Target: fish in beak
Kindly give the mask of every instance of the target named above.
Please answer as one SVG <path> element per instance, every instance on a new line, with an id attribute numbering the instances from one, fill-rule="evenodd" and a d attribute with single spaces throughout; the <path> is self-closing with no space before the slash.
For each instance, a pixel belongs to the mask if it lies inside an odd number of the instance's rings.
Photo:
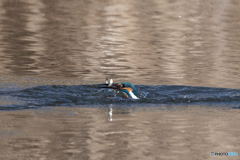
<path id="1" fill-rule="evenodd" d="M 102 88 L 117 89 L 122 89 L 122 86 L 118 83 L 113 83 L 113 79 L 110 79 L 109 82 L 107 78 L 105 84 L 98 84 L 97 86 L 98 88 Z"/>
<path id="2" fill-rule="evenodd" d="M 111 78 L 109 82 L 107 78 L 105 84 L 98 84 L 97 86 L 98 88 L 102 88 L 117 89 L 122 91 L 128 96 L 126 97 L 131 97 L 133 99 L 138 99 L 140 98 L 136 89 L 135 86 L 130 83 L 127 82 L 113 83 L 113 81 Z"/>
<path id="3" fill-rule="evenodd" d="M 109 82 L 107 78 L 105 84 L 98 84 L 97 87 L 100 88 L 112 88 L 113 84 L 113 80 L 111 78 Z"/>

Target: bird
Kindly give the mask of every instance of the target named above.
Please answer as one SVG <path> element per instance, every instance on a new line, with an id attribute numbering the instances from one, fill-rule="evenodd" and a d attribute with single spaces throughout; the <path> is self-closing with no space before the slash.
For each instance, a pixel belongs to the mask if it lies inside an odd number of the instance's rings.
<path id="1" fill-rule="evenodd" d="M 140 99 L 139 95 L 138 94 L 137 90 L 134 85 L 128 82 L 125 82 L 113 83 L 113 79 L 109 79 L 111 80 L 109 82 L 107 78 L 106 81 L 106 83 L 104 84 L 99 84 L 98 87 L 103 88 L 117 89 L 122 91 L 125 95 L 127 97 L 129 97 L 133 99 Z"/>

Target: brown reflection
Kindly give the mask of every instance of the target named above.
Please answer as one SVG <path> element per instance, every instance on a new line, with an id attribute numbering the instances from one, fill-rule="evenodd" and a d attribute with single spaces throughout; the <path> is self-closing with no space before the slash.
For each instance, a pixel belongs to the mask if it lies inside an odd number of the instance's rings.
<path id="1" fill-rule="evenodd" d="M 35 52 L 26 50 L 28 45 L 30 45 L 34 43 L 34 42 L 26 40 L 25 41 L 26 37 L 30 37 L 33 33 L 28 31 L 25 29 L 27 24 L 26 15 L 29 11 L 27 7 L 27 3 L 26 3 L 22 1 L 2 1 L 1 4 L 2 10 L 3 8 L 2 15 L 5 18 L 1 18 L 1 31 L 2 35 L 1 44 L 2 52 L 1 54 L 4 59 L 2 65 L 4 65 L 3 70 L 11 71 L 14 74 L 19 75 L 24 74 L 28 72 L 29 68 L 31 69 L 35 68 L 30 66 L 35 62 L 35 60 L 30 58 L 28 58 L 35 54 L 33 53 Z"/>
<path id="2" fill-rule="evenodd" d="M 84 26 L 84 21 L 82 16 L 77 16 L 74 14 L 84 14 L 85 12 L 81 10 L 75 13 L 75 8 L 80 7 L 77 3 L 75 6 L 73 1 L 70 2 L 66 1 L 42 1 L 47 6 L 41 11 L 46 15 L 45 17 L 47 21 L 42 28 L 41 32 L 43 33 L 44 39 L 44 44 L 46 48 L 45 54 L 40 58 L 39 57 L 40 63 L 39 65 L 43 67 L 43 74 L 46 75 L 56 76 L 60 76 L 64 75 L 64 77 L 74 77 L 78 76 L 82 74 L 86 74 L 90 71 L 85 67 L 87 66 L 86 57 L 81 55 L 81 50 L 84 50 L 85 46 L 83 45 L 79 45 L 78 40 L 79 37 L 85 39 L 86 37 L 85 33 L 81 29 L 81 25 L 78 30 L 77 24 L 81 22 Z"/>
<path id="3" fill-rule="evenodd" d="M 219 68 L 222 63 L 222 55 L 225 48 L 224 44 L 226 44 L 224 27 L 226 24 L 220 22 L 224 19 L 223 11 L 228 6 L 228 2 L 220 3 L 214 1 L 209 4 L 203 1 L 201 1 L 198 6 L 195 6 L 191 12 L 193 16 L 186 21 L 189 29 L 185 31 L 185 37 L 187 38 L 185 42 L 186 48 L 184 64 L 184 69 L 186 74 L 185 77 L 189 84 L 191 81 L 195 81 L 200 84 L 208 84 L 215 85 L 219 80 L 223 81 L 224 77 L 223 73 L 226 72 Z"/>
<path id="4" fill-rule="evenodd" d="M 211 159 L 210 154 L 211 151 L 220 152 L 240 152 L 239 147 L 239 139 L 237 121 L 239 121 L 239 110 L 217 110 L 198 106 L 190 107 L 183 106 L 173 111 L 165 110 L 155 110 L 158 108 L 140 108 L 136 109 L 130 108 L 117 108 L 101 109 L 79 108 L 58 108 L 46 110 L 24 111 L 1 112 L 0 145 L 1 152 L 0 159 L 159 159 L 196 159 L 200 157 L 207 159 Z M 112 120 L 110 120 L 110 113 L 112 110 Z"/>
<path id="5" fill-rule="evenodd" d="M 129 78 L 130 75 L 134 75 L 133 65 L 129 62 L 130 58 L 128 55 L 130 54 L 129 51 L 128 37 L 125 29 L 131 28 L 132 18 L 129 14 L 130 8 L 131 6 L 127 3 L 116 3 L 112 1 L 107 1 L 106 3 L 95 1 L 93 1 L 90 8 L 92 8 L 86 18 L 87 18 L 88 27 L 86 27 L 89 37 L 90 41 L 95 43 L 90 50 L 85 54 L 91 55 L 91 59 L 89 59 L 90 67 L 94 66 L 92 71 L 89 76 L 85 79 L 94 77 L 101 78 L 106 76 L 110 77 L 121 78 Z"/>
<path id="6" fill-rule="evenodd" d="M 220 3 L 216 1 L 201 1 L 197 2 L 191 1 L 159 1 L 155 0 L 145 1 L 94 1 L 90 0 L 84 1 L 74 0 L 70 1 L 56 0 L 48 1 L 44 0 L 22 1 L 0 1 L 1 16 L 0 21 L 0 53 L 1 57 L 0 72 L 3 75 L 39 76 L 47 78 L 77 78 L 87 81 L 94 81 L 101 80 L 107 77 L 141 84 L 158 84 L 191 85 L 238 88 L 239 84 L 239 45 L 238 32 L 239 6 L 237 2 L 227 1 Z"/>

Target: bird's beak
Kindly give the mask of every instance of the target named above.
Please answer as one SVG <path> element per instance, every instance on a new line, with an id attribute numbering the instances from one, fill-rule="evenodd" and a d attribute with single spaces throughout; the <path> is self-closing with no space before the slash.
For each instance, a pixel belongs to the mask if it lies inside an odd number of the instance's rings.
<path id="1" fill-rule="evenodd" d="M 111 88 L 107 85 L 109 84 L 97 84 L 97 87 L 100 88 Z"/>
<path id="2" fill-rule="evenodd" d="M 117 84 L 118 83 L 113 83 L 113 81 L 111 78 L 108 82 L 108 79 L 106 79 L 106 83 L 104 84 L 98 84 L 97 87 L 100 88 L 105 88 L 118 89 Z"/>

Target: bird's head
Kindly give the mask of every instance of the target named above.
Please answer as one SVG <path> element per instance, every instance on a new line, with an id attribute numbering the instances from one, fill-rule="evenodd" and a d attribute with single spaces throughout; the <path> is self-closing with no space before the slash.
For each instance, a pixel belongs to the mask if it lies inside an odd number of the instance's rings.
<path id="1" fill-rule="evenodd" d="M 105 84 L 99 84 L 98 86 L 101 88 L 106 88 L 117 89 L 123 91 L 125 93 L 126 93 L 127 96 L 132 98 L 133 99 L 138 99 L 140 98 L 136 89 L 134 85 L 128 82 L 124 82 L 114 83 L 113 82 L 112 78 L 108 83 L 108 81 L 107 79 Z"/>

